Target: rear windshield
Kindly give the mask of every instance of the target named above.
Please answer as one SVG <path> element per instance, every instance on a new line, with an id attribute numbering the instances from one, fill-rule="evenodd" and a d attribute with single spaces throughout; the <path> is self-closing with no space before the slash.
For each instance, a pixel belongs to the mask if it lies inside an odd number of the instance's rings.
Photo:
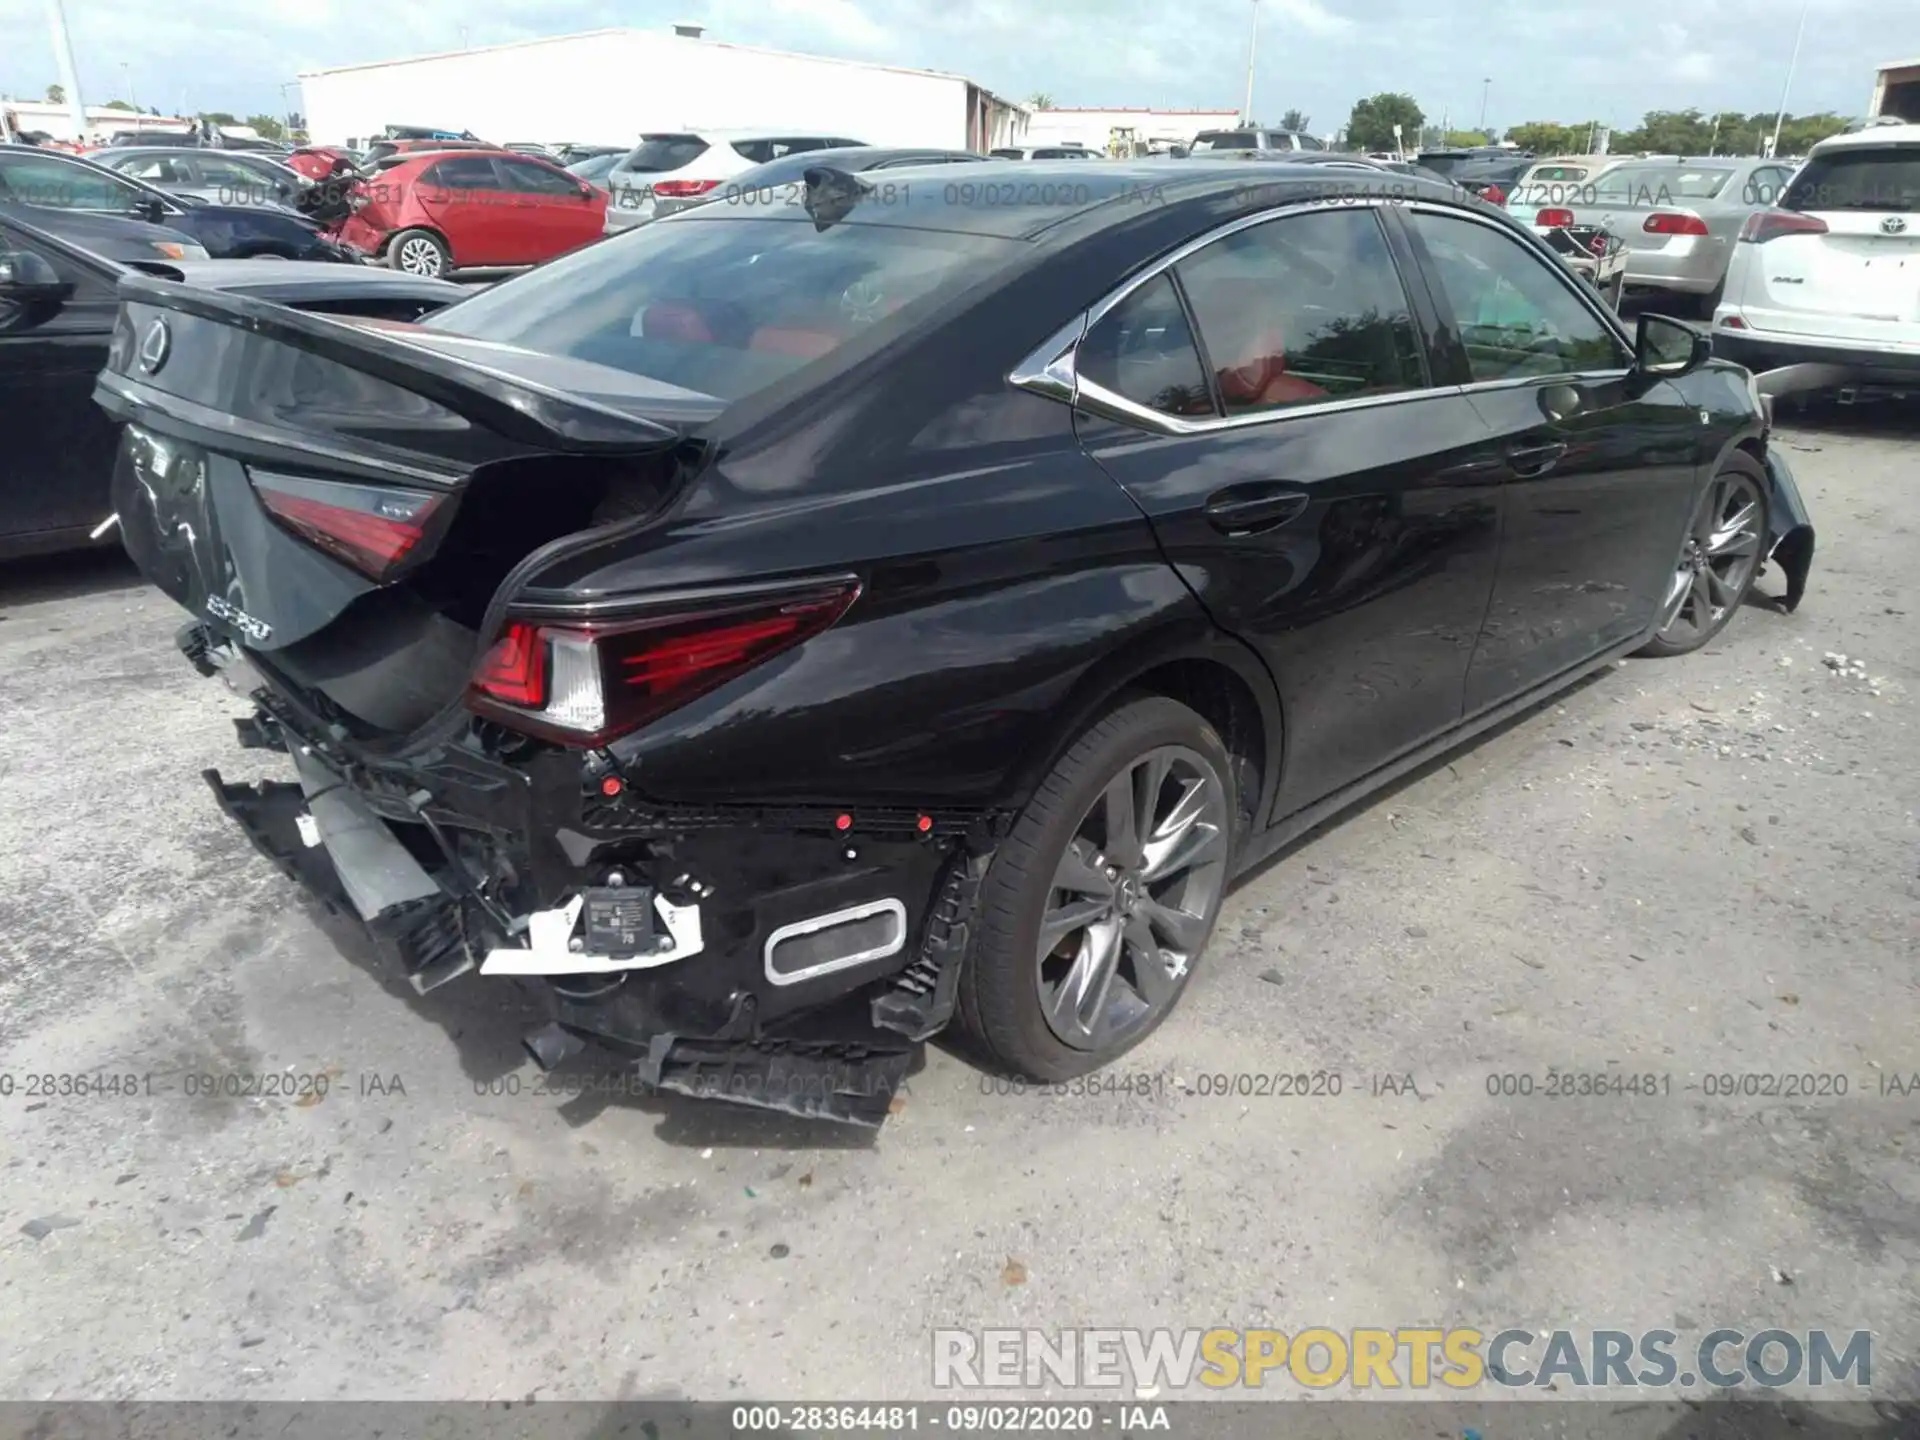
<path id="1" fill-rule="evenodd" d="M 475 338 L 598 363 L 732 401 L 751 394 L 855 341 L 891 329 L 901 308 L 937 292 L 957 294 L 1022 252 L 1022 242 L 992 237 L 846 222 L 820 230 L 807 220 L 723 216 L 710 219 L 679 218 L 614 236 L 478 294 L 431 318 L 428 326 Z"/>
<path id="2" fill-rule="evenodd" d="M 1429 153 L 1420 154 L 1417 158 L 1419 164 L 1442 175 L 1450 176 L 1461 167 L 1474 161 L 1477 157 L 1470 154 Z"/>
<path id="3" fill-rule="evenodd" d="M 619 168 L 628 172 L 649 173 L 664 173 L 679 169 L 699 158 L 709 147 L 698 135 L 648 135 L 627 155 Z"/>
<path id="4" fill-rule="evenodd" d="M 1250 132 L 1205 132 L 1198 136 L 1190 148 L 1194 151 L 1256 149 L 1259 145 L 1257 133 Z"/>
<path id="5" fill-rule="evenodd" d="M 1811 158 L 1795 177 L 1782 202 L 1784 208 L 1806 211 L 1865 211 L 1911 213 L 1920 208 L 1920 147 L 1840 150 Z"/>
<path id="6" fill-rule="evenodd" d="M 1732 173 L 1730 168 L 1695 166 L 1623 166 L 1604 175 L 1595 182 L 1594 189 L 1601 202 L 1645 206 L 1674 204 L 1713 198 L 1723 189 Z"/>

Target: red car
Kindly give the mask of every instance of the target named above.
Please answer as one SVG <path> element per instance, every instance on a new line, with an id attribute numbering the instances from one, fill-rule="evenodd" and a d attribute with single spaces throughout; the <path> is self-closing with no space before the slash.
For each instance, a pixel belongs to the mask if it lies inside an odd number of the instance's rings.
<path id="1" fill-rule="evenodd" d="M 294 150 L 285 160 L 287 166 L 306 178 L 318 182 L 354 168 L 353 158 L 343 150 L 328 146 L 306 146 Z"/>
<path id="2" fill-rule="evenodd" d="M 436 277 L 456 269 L 524 266 L 537 263 L 602 237 L 608 194 L 547 162 L 506 151 L 442 150 L 396 158 L 376 174 L 357 181 L 348 194 L 351 213 L 334 231 L 336 239 L 398 270 Z"/>

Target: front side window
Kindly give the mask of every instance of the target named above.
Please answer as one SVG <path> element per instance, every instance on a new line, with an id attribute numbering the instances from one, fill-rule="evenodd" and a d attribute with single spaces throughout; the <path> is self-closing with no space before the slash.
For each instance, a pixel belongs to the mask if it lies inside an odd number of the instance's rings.
<path id="1" fill-rule="evenodd" d="M 1217 413 L 1186 315 L 1171 279 L 1163 273 L 1139 287 L 1104 317 L 1083 340 L 1076 353 L 1075 366 L 1079 377 L 1146 408 L 1179 417 L 1210 417 Z"/>
<path id="2" fill-rule="evenodd" d="M 785 207 L 754 205 L 755 219 L 728 214 L 644 227 L 586 248 L 460 302 L 425 323 L 454 333 L 604 365 L 722 399 L 738 400 L 874 332 L 895 333 L 897 311 L 932 294 L 956 294 L 1024 252 L 1023 242 L 996 237 L 849 223 L 818 230 L 796 202 Z"/>
<path id="3" fill-rule="evenodd" d="M 1207 132 L 1198 136 L 1191 147 L 1192 151 L 1199 152 L 1225 150 L 1249 150 L 1258 148 L 1258 136 L 1252 132 Z"/>
<path id="4" fill-rule="evenodd" d="M 1433 271 L 1457 325 L 1474 383 L 1618 369 L 1630 363 L 1622 342 L 1576 294 L 1546 260 L 1530 252 L 1519 240 L 1480 223 L 1427 212 L 1414 212 L 1408 217 L 1432 262 Z"/>
<path id="5" fill-rule="evenodd" d="M 1421 350 L 1405 291 L 1377 216 L 1371 208 L 1339 208 L 1282 218 L 1225 236 L 1177 265 L 1226 413 L 1232 415 L 1419 388 L 1426 384 Z"/>
<path id="6" fill-rule="evenodd" d="M 505 173 L 509 188 L 515 192 L 550 197 L 575 198 L 580 193 L 578 184 L 561 173 L 535 162 L 518 160 L 502 160 L 497 163 Z"/>
<path id="7" fill-rule="evenodd" d="M 0 201 L 53 208 L 123 213 L 135 210 L 150 193 L 107 172 L 31 155 L 0 154 Z"/>
<path id="8" fill-rule="evenodd" d="M 147 155 L 130 158 L 112 167 L 134 178 L 162 186 L 190 183 L 190 178 L 183 163 L 172 157 Z"/>

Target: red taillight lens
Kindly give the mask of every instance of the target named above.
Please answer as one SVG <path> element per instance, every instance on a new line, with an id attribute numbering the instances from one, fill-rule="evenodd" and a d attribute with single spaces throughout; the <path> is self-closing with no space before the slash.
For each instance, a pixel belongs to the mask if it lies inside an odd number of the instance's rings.
<path id="1" fill-rule="evenodd" d="M 1575 222 L 1575 217 L 1571 209 L 1559 208 L 1546 208 L 1537 212 L 1534 223 L 1536 227 L 1552 229 L 1571 227 Z"/>
<path id="2" fill-rule="evenodd" d="M 512 727 L 570 744 L 595 745 L 638 728 L 829 628 L 841 618 L 860 593 L 860 582 L 850 579 L 801 591 L 671 614 L 580 624 L 511 622 L 481 660 L 468 694 L 471 708 Z"/>
<path id="3" fill-rule="evenodd" d="M 719 180 L 672 180 L 658 182 L 652 186 L 656 197 L 677 198 L 686 198 L 704 194 L 718 187 Z"/>
<path id="4" fill-rule="evenodd" d="M 483 657 L 473 679 L 475 692 L 502 704 L 537 709 L 545 705 L 547 697 L 547 643 L 534 626 L 521 622 L 509 623 L 501 636 Z"/>
<path id="5" fill-rule="evenodd" d="M 1786 210 L 1760 210 L 1748 216 L 1738 237 L 1741 242 L 1761 243 L 1787 235 L 1830 233 L 1826 222 L 1816 217 Z"/>
<path id="6" fill-rule="evenodd" d="M 1707 225 L 1697 216 L 1660 212 L 1648 216 L 1642 227 L 1646 233 L 1655 234 L 1691 236 L 1703 236 L 1709 233 Z"/>
<path id="7" fill-rule="evenodd" d="M 1489 203 L 1499 206 L 1504 206 L 1507 198 L 1506 193 L 1499 184 L 1488 184 L 1481 192 L 1480 198 Z"/>
<path id="8" fill-rule="evenodd" d="M 289 529 L 377 581 L 389 578 L 413 553 L 425 537 L 427 524 L 444 497 L 435 494 L 351 483 L 290 477 L 253 470 L 249 473 L 263 506 Z"/>

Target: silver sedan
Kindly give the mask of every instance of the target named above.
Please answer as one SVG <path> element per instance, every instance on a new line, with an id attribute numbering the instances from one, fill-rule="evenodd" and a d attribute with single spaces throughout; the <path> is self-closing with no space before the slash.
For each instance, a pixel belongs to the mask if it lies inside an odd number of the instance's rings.
<path id="1" fill-rule="evenodd" d="M 1775 204 L 1794 173 L 1792 165 L 1758 158 L 1713 157 L 1702 159 L 1668 158 L 1621 162 L 1580 185 L 1567 185 L 1564 204 L 1542 208 L 1533 223 L 1597 224 L 1624 239 L 1627 245 L 1627 286 L 1699 297 L 1710 315 L 1722 292 L 1735 241 L 1748 215 Z"/>

